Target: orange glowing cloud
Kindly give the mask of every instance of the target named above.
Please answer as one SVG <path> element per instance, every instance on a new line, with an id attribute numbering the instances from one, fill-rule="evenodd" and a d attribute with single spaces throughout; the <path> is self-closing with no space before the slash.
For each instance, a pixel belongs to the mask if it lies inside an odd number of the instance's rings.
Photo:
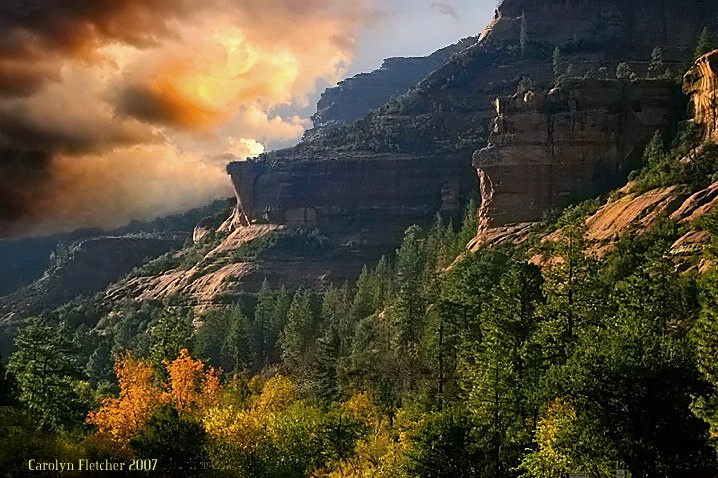
<path id="1" fill-rule="evenodd" d="M 320 82 L 327 84 L 340 80 L 352 56 L 354 34 L 371 18 L 370 3 L 342 0 L 267 0 L 260 2 L 228 0 L 5 0 L 0 8 L 0 209 L 0 235 L 47 232 L 92 225 L 114 226 L 131 219 L 144 219 L 190 207 L 230 193 L 222 162 L 261 153 L 264 149 L 287 144 L 300 138 L 308 122 L 294 112 L 308 105 Z"/>

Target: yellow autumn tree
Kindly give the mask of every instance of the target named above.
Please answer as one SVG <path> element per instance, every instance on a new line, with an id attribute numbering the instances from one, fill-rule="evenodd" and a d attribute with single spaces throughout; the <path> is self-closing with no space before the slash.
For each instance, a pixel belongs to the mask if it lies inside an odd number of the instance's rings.
<path id="1" fill-rule="evenodd" d="M 114 367 L 120 389 L 119 397 L 106 397 L 98 410 L 90 411 L 86 420 L 90 424 L 96 427 L 96 438 L 106 445 L 118 451 L 126 450 L 130 441 L 144 425 L 157 406 L 164 403 L 172 404 L 180 413 L 195 413 L 199 415 L 218 403 L 222 388 L 219 378 L 219 372 L 210 367 L 206 371 L 202 361 L 193 359 L 185 348 L 175 360 L 163 362 L 167 369 L 169 379 L 167 384 L 158 384 L 153 366 L 149 361 L 136 358 L 128 353 L 117 360 Z"/>
<path id="2" fill-rule="evenodd" d="M 209 366 L 206 372 L 202 361 L 193 359 L 187 349 L 182 349 L 179 356 L 172 361 L 164 361 L 169 378 L 165 399 L 174 405 L 180 414 L 192 412 L 200 412 L 217 403 L 221 390 L 219 379 L 219 373 Z"/>
<path id="3" fill-rule="evenodd" d="M 117 360 L 114 367 L 120 389 L 119 397 L 106 397 L 98 410 L 89 412 L 86 422 L 96 427 L 96 437 L 121 450 L 126 449 L 128 442 L 144 424 L 155 407 L 162 402 L 162 390 L 155 382 L 155 374 L 152 366 L 149 362 L 135 358 L 131 354 L 126 354 Z"/>
<path id="4" fill-rule="evenodd" d="M 409 423 L 405 414 L 400 410 L 397 414 L 394 425 L 386 414 L 383 414 L 370 393 L 364 392 L 356 392 L 341 404 L 341 409 L 347 416 L 359 421 L 370 430 L 368 434 L 357 442 L 353 455 L 345 461 L 333 464 L 333 470 L 327 477 L 332 478 L 407 478 L 404 467 L 405 455 L 410 445 L 406 430 L 414 423 Z"/>
<path id="5" fill-rule="evenodd" d="M 212 407 L 204 414 L 202 422 L 210 441 L 210 456 L 214 468 L 221 470 L 254 463 L 254 466 L 262 466 L 262 472 L 255 468 L 241 468 L 241 472 L 249 476 L 271 473 L 267 467 L 285 465 L 292 461 L 281 454 L 285 448 L 295 449 L 289 442 L 295 436 L 304 436 L 302 428 L 315 414 L 297 398 L 297 386 L 289 379 L 282 376 L 275 376 L 265 381 L 259 377 L 254 377 L 248 385 L 253 394 L 241 403 L 225 403 Z M 287 423 L 295 424 L 298 428 L 287 427 Z"/>

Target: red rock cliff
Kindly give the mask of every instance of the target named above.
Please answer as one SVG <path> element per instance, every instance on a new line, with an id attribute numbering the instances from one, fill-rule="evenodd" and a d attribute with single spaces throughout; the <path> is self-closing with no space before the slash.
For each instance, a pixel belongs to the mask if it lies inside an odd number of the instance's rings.
<path id="1" fill-rule="evenodd" d="M 683 92 L 691 96 L 694 108 L 694 122 L 701 126 L 707 139 L 712 138 L 718 141 L 718 49 L 699 57 L 683 78 Z"/>
<path id="2" fill-rule="evenodd" d="M 653 80 L 636 81 L 575 79 L 566 81 L 545 94 L 535 91 L 499 98 L 495 102 L 497 114 L 488 147 L 474 153 L 473 164 L 478 169 L 484 203 L 480 211 L 482 228 L 541 220 L 544 213 L 554 207 L 562 207 L 578 199 L 599 195 L 623 183 L 629 163 L 653 132 L 666 127 L 681 108 L 682 101 L 671 81 Z"/>

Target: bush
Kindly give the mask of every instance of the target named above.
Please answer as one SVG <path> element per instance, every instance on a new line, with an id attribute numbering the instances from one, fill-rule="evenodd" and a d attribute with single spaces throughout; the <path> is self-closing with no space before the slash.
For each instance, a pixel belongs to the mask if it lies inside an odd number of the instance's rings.
<path id="1" fill-rule="evenodd" d="M 329 243 L 328 238 L 320 233 L 317 229 L 309 230 L 301 228 L 291 228 L 269 233 L 243 245 L 236 250 L 234 254 L 234 260 L 241 261 L 256 259 L 272 254 L 288 254 L 302 256 L 316 256 L 327 250 Z"/>

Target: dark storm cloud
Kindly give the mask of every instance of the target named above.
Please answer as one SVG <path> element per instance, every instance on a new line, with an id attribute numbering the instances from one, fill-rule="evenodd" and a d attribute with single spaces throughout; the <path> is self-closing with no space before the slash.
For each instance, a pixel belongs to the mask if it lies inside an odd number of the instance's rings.
<path id="1" fill-rule="evenodd" d="M 162 39 L 172 35 L 168 23 L 187 14 L 186 2 L 177 0 L 5 0 L 0 5 L 0 94 L 10 96 L 31 94 L 48 81 L 57 81 L 63 58 L 72 57 L 92 61 L 97 61 L 97 48 L 112 42 L 117 42 L 138 47 L 149 47 L 158 44 Z"/>
<path id="2" fill-rule="evenodd" d="M 21 153 L 14 151 L 0 149 L 0 204 L 0 237 L 11 236 L 18 232 L 13 227 L 26 216 L 34 214 L 35 201 L 32 195 L 38 193 L 50 180 L 47 169 L 52 157 L 46 152 L 38 151 Z"/>
<path id="3" fill-rule="evenodd" d="M 129 220 L 180 211 L 228 193 L 229 184 L 220 166 L 207 159 L 229 150 L 240 158 L 263 150 L 260 141 L 297 139 L 303 131 L 303 119 L 297 116 L 279 117 L 274 108 L 305 102 L 320 78 L 328 82 L 339 81 L 342 67 L 350 60 L 355 31 L 366 19 L 367 6 L 372 0 L 45 0 L 0 0 L 0 195 L 0 235 L 53 232 L 81 226 L 113 226 Z"/>

